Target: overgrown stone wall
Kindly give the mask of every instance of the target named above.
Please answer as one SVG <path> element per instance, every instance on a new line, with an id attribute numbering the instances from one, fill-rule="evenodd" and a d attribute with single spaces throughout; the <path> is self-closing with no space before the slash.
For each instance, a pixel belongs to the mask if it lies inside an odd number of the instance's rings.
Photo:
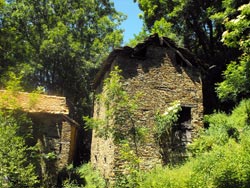
<path id="1" fill-rule="evenodd" d="M 114 160 L 115 154 L 115 150 L 116 146 L 115 146 L 113 141 L 111 137 L 106 139 L 99 137 L 98 133 L 94 131 L 92 133 L 91 154 L 91 161 L 98 170 L 100 170 L 104 177 L 108 179 L 112 178 L 115 175 L 113 171 L 115 166 Z M 101 101 L 96 99 L 94 103 L 94 111 L 93 116 L 94 118 L 105 119 L 106 114 L 106 110 L 104 105 Z M 100 94 L 102 92 L 103 82 L 104 81 L 102 81 L 96 90 L 96 94 Z M 107 72 L 104 77 L 107 78 L 108 76 L 108 72 Z"/>
<path id="2" fill-rule="evenodd" d="M 27 125 L 22 125 L 20 132 L 30 132 L 31 135 L 26 137 L 26 141 L 28 145 L 37 147 L 38 155 L 36 155 L 34 163 L 36 163 L 37 170 L 41 183 L 41 187 L 49 188 L 56 187 L 59 172 L 68 166 L 67 165 L 73 162 L 75 155 L 78 129 L 79 125 L 73 120 L 68 117 L 69 111 L 67 106 L 65 97 L 53 96 L 34 93 L 21 92 L 4 90 L 0 90 L 0 108 L 4 109 L 19 110 L 28 114 L 32 121 L 32 128 Z M 34 156 L 34 153 L 30 154 Z"/>
<path id="3" fill-rule="evenodd" d="M 56 187 L 59 172 L 64 168 L 70 163 L 72 162 L 72 154 L 70 153 L 74 146 L 72 146 L 74 140 L 72 140 L 72 134 L 75 128 L 69 122 L 64 119 L 62 115 L 55 114 L 39 113 L 31 113 L 30 116 L 32 120 L 33 124 L 32 131 L 33 129 L 33 144 L 37 144 L 40 153 L 39 157 L 40 159 L 37 165 L 37 170 L 39 171 L 41 182 L 44 187 Z"/>
<path id="4" fill-rule="evenodd" d="M 156 112 L 164 113 L 164 112 L 174 100 L 179 100 L 182 106 L 189 107 L 191 114 L 191 127 L 186 128 L 184 137 L 179 139 L 183 141 L 182 148 L 186 146 L 186 145 L 195 135 L 196 130 L 203 125 L 202 122 L 203 115 L 202 94 L 202 85 L 199 71 L 196 67 L 189 65 L 177 58 L 176 53 L 173 49 L 151 44 L 153 45 L 148 45 L 141 57 L 132 58 L 125 53 L 118 53 L 113 60 L 111 68 L 118 65 L 123 72 L 122 73 L 124 78 L 123 85 L 127 92 L 132 96 L 137 93 L 141 93 L 141 95 L 138 106 L 139 106 L 136 117 L 136 123 L 147 126 L 150 134 L 148 136 L 145 143 L 140 146 L 138 152 L 142 161 L 141 168 L 146 169 L 151 168 L 160 163 L 164 163 L 161 149 L 157 143 L 153 134 L 153 128 L 155 125 L 154 119 Z M 95 167 L 100 170 L 107 177 L 113 178 L 112 177 L 123 165 L 123 161 L 119 158 L 118 151 L 120 149 L 115 146 L 111 139 L 106 139 L 98 137 L 94 130 L 92 141 L 91 156 L 91 160 Z M 105 110 L 103 105 L 96 101 L 94 108 L 94 118 L 105 118 Z M 102 93 L 103 81 L 108 75 L 108 70 L 97 88 L 96 93 Z"/>

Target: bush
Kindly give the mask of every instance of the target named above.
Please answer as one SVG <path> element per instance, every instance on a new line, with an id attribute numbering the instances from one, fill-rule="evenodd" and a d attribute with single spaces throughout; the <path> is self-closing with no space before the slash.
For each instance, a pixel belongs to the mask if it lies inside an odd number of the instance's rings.
<path id="1" fill-rule="evenodd" d="M 33 150 L 33 148 L 26 146 L 24 137 L 19 135 L 18 133 L 20 129 L 18 121 L 10 115 L 4 114 L 0 112 L 0 187 L 34 187 L 38 182 L 37 176 L 35 172 L 35 166 L 30 162 L 28 154 Z"/>
<path id="2" fill-rule="evenodd" d="M 71 169 L 72 165 L 70 165 L 70 169 L 68 169 L 68 171 L 70 174 L 74 173 L 78 175 L 80 178 L 82 183 L 79 183 L 79 179 L 78 181 L 70 176 L 69 175 L 69 179 L 65 180 L 63 183 L 63 187 L 68 188 L 76 188 L 74 187 L 81 188 L 104 188 L 106 187 L 106 183 L 104 179 L 99 172 L 99 171 L 93 169 L 93 168 L 90 163 L 86 163 L 88 164 L 83 164 L 83 165 L 77 168 L 73 169 L 72 168 Z"/>
<path id="3" fill-rule="evenodd" d="M 144 172 L 140 172 L 141 178 L 137 183 L 137 187 L 144 188 L 222 188 L 250 188 L 250 135 L 249 118 L 250 100 L 244 100 L 232 112 L 232 114 L 228 115 L 224 113 L 216 113 L 206 118 L 210 125 L 209 129 L 202 131 L 200 137 L 196 139 L 190 147 L 193 155 L 186 163 L 181 166 L 173 167 L 158 167 L 146 173 Z"/>

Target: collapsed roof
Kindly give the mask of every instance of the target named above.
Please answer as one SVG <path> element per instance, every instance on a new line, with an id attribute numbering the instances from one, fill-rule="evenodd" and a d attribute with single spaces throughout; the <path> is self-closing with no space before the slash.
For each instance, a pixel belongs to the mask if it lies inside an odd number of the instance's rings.
<path id="1" fill-rule="evenodd" d="M 159 37 L 158 34 L 155 34 L 150 36 L 143 42 L 138 44 L 133 48 L 127 46 L 115 49 L 111 52 L 107 58 L 103 63 L 100 70 L 97 74 L 93 82 L 93 87 L 96 88 L 100 82 L 104 75 L 110 68 L 115 58 L 119 55 L 125 55 L 130 58 L 134 58 L 142 60 L 146 58 L 144 55 L 144 51 L 146 50 L 149 45 L 156 45 L 169 48 L 175 52 L 176 56 L 178 56 L 183 62 L 186 66 L 193 67 L 198 67 L 202 69 L 196 57 L 190 52 L 187 49 L 179 47 L 175 44 L 175 42 L 170 39 L 166 37 Z"/>
<path id="2" fill-rule="evenodd" d="M 3 90 L 0 90 L 0 102 L 1 108 L 12 109 L 19 108 L 24 111 L 26 112 L 33 113 L 44 113 L 57 114 L 61 114 L 65 115 L 69 114 L 69 111 L 67 106 L 65 97 L 53 96 L 52 96 L 41 94 L 22 92 L 15 92 Z"/>

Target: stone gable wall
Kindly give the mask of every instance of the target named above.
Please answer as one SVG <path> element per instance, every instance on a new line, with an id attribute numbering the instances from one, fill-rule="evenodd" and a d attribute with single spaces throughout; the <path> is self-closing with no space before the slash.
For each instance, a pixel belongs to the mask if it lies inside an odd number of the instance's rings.
<path id="1" fill-rule="evenodd" d="M 131 95 L 135 95 L 135 93 L 142 93 L 139 103 L 139 107 L 136 122 L 137 124 L 147 125 L 149 132 L 155 127 L 154 118 L 157 111 L 164 112 L 169 107 L 170 103 L 176 100 L 180 101 L 182 106 L 188 106 L 191 110 L 191 123 L 192 127 L 187 131 L 182 145 L 186 145 L 195 135 L 196 130 L 203 125 L 202 122 L 203 115 L 202 94 L 202 84 L 200 78 L 200 74 L 197 68 L 186 65 L 181 61 L 177 59 L 174 51 L 168 48 L 155 45 L 149 45 L 144 56 L 139 59 L 117 54 L 112 66 L 117 65 L 123 70 L 122 74 L 124 78 L 123 85 L 127 92 Z M 119 159 L 118 149 L 111 140 L 107 140 L 97 137 L 94 131 L 92 140 L 91 157 L 92 163 L 107 177 L 111 177 L 122 168 L 124 162 Z M 153 134 L 148 135 L 147 142 L 142 144 L 139 148 L 139 154 L 143 161 L 141 165 L 142 170 L 154 167 L 156 164 L 163 163 L 159 146 L 156 142 Z M 94 117 L 105 118 L 105 110 L 102 104 L 95 103 L 94 110 Z M 102 86 L 103 82 L 97 87 L 96 94 L 102 92 Z M 108 71 L 104 78 L 105 79 L 108 75 Z M 177 154 L 175 158 L 179 157 Z"/>

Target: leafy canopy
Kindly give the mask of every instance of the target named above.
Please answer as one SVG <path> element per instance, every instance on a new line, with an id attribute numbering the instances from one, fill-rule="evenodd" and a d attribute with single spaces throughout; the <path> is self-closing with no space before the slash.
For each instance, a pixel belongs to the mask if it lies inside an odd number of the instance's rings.
<path id="1" fill-rule="evenodd" d="M 44 87 L 46 92 L 53 94 L 64 95 L 72 105 L 71 115 L 80 121 L 83 113 L 87 113 L 86 107 L 89 107 L 91 101 L 89 96 L 91 89 L 90 83 L 96 70 L 104 59 L 113 48 L 119 46 L 122 41 L 122 30 L 117 27 L 125 17 L 115 10 L 113 3 L 108 0 L 76 0 L 72 1 L 64 0 L 33 1 L 27 0 L 21 1 L 9 1 L 1 6 L 3 7 L 0 12 L 0 39 L 1 43 L 0 52 L 0 71 L 3 76 L 6 72 L 11 71 L 16 74 L 23 73 L 22 84 L 25 90 L 31 90 L 39 86 Z"/>
<path id="2" fill-rule="evenodd" d="M 229 99 L 238 100 L 243 97 L 244 98 L 248 97 L 250 90 L 250 37 L 249 33 L 250 19 L 250 3 L 245 4 L 238 8 L 238 14 L 234 18 L 230 19 L 227 17 L 224 22 L 227 30 L 223 33 L 222 40 L 227 46 L 232 47 L 239 48 L 242 52 L 239 58 L 238 62 L 234 61 L 229 64 L 223 74 L 224 78 L 224 81 L 218 84 L 217 91 L 218 95 L 220 99 L 225 100 Z"/>
<path id="3" fill-rule="evenodd" d="M 138 2 L 140 8 L 143 12 L 142 18 L 149 32 L 156 32 L 167 37 L 174 39 L 178 43 L 182 45 L 210 64 L 215 64 L 215 58 L 217 55 L 218 64 L 223 64 L 226 59 L 218 59 L 218 58 L 227 54 L 228 48 L 222 45 L 221 40 L 222 33 L 224 32 L 224 27 L 222 23 L 224 19 L 225 14 L 230 13 L 230 16 L 237 12 L 237 8 L 243 4 L 249 2 L 246 0 L 221 0 L 217 1 L 203 0 L 170 0 L 166 1 L 158 0 L 133 0 Z M 226 57 L 230 59 L 230 55 Z"/>

